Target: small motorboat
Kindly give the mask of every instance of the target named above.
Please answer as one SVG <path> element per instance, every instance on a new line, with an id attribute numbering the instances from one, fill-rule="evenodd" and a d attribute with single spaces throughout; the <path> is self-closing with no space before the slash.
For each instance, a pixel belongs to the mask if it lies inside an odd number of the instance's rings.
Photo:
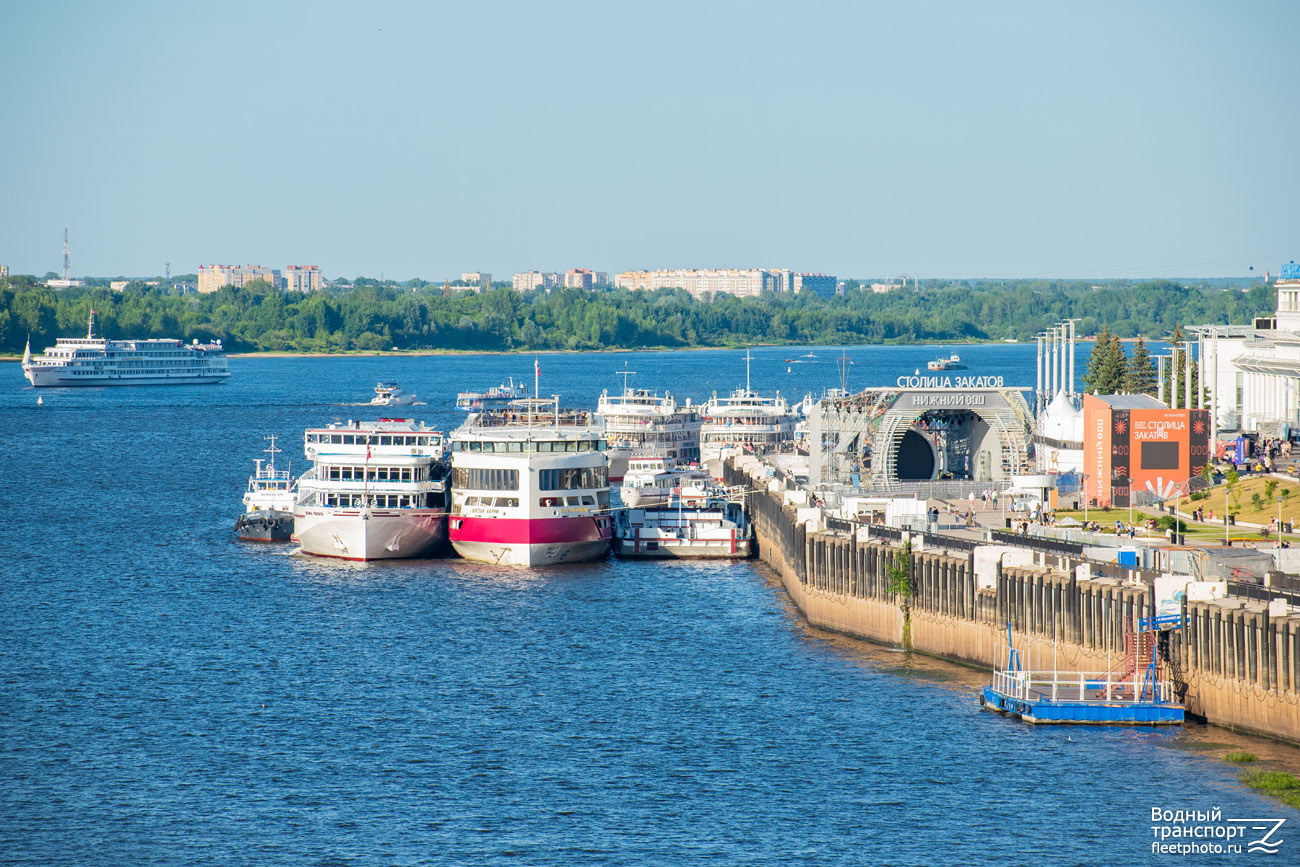
<path id="1" fill-rule="evenodd" d="M 415 398 L 415 394 L 409 394 L 401 390 L 397 383 L 381 383 L 375 387 L 375 397 L 370 401 L 370 405 L 384 407 L 403 406 L 412 404 Z"/>
<path id="2" fill-rule="evenodd" d="M 929 371 L 963 370 L 967 369 L 967 365 L 963 363 L 959 355 L 955 352 L 946 358 L 941 358 L 928 362 L 927 367 Z"/>

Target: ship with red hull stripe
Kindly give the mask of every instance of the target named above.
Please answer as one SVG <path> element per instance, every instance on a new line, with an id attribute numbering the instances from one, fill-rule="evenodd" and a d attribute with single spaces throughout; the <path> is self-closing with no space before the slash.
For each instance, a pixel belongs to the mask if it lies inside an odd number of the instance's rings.
<path id="1" fill-rule="evenodd" d="M 608 552 L 612 535 L 606 443 L 599 428 L 586 412 L 560 409 L 557 399 L 533 399 L 516 400 L 504 409 L 475 413 L 451 435 L 452 493 L 449 534 L 452 546 L 462 558 L 501 565 L 532 566 L 597 559 Z"/>

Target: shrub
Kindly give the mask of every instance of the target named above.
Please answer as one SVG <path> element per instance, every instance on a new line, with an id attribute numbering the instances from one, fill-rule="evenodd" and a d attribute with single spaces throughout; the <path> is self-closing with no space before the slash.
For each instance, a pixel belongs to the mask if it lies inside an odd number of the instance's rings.
<path id="1" fill-rule="evenodd" d="M 1282 772 L 1275 772 L 1254 771 L 1243 775 L 1242 782 L 1247 786 L 1279 799 L 1290 806 L 1300 808 L 1300 781 L 1290 774 Z"/>
<path id="2" fill-rule="evenodd" d="M 1248 752 L 1240 751 L 1234 751 L 1226 754 L 1224 757 L 1226 761 L 1237 763 L 1248 763 L 1256 761 L 1256 755 Z"/>

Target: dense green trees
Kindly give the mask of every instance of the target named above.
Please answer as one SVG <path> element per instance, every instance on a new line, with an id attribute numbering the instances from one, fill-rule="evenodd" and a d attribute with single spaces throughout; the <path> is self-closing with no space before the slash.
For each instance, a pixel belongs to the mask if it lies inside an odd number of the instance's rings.
<path id="1" fill-rule="evenodd" d="M 1128 360 L 1119 338 L 1111 333 L 1104 325 L 1089 356 L 1089 361 L 1082 379 L 1086 392 L 1098 394 L 1113 394 L 1124 390 L 1124 383 L 1128 367 Z"/>
<path id="2" fill-rule="evenodd" d="M 1126 366 L 1123 382 L 1123 391 L 1132 394 L 1155 394 L 1158 385 L 1156 365 L 1152 362 L 1144 337 L 1139 336 L 1134 346 L 1134 351 Z"/>
<path id="3" fill-rule="evenodd" d="M 258 283 L 201 296 L 175 296 L 160 288 L 133 287 L 117 294 L 99 286 L 53 292 L 27 276 L 0 279 L 0 352 L 20 353 L 29 334 L 37 350 L 59 337 L 83 333 L 90 308 L 96 309 L 99 333 L 111 337 L 222 338 L 231 350 L 337 351 L 390 349 L 569 350 L 775 343 L 835 343 L 942 342 L 1012 338 L 1026 340 L 1064 318 L 1079 318 L 1083 335 L 1106 329 L 1116 337 L 1164 337 L 1181 322 L 1243 322 L 1274 309 L 1272 287 L 1185 286 L 1169 282 L 1093 284 L 1043 281 L 980 281 L 928 286 L 879 294 L 855 287 L 839 298 L 765 295 L 754 298 L 721 297 L 699 302 L 680 290 L 639 291 L 562 289 L 524 294 L 500 287 L 485 293 L 455 292 L 444 298 L 441 285 L 412 281 L 401 286 L 359 277 L 353 289 L 307 294 L 278 292 Z"/>

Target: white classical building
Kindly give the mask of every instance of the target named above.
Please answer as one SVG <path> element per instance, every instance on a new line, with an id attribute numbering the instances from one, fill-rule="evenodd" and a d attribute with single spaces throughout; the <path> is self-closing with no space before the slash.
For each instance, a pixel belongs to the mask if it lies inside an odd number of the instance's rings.
<path id="1" fill-rule="evenodd" d="M 1208 398 L 1214 433 L 1238 431 L 1287 436 L 1300 429 L 1300 266 L 1293 263 L 1284 266 L 1276 286 L 1278 299 L 1275 317 L 1255 320 L 1253 325 L 1207 325 L 1190 329 L 1196 336 L 1201 382 L 1204 386 L 1204 396 L 1198 395 L 1198 407 Z"/>

